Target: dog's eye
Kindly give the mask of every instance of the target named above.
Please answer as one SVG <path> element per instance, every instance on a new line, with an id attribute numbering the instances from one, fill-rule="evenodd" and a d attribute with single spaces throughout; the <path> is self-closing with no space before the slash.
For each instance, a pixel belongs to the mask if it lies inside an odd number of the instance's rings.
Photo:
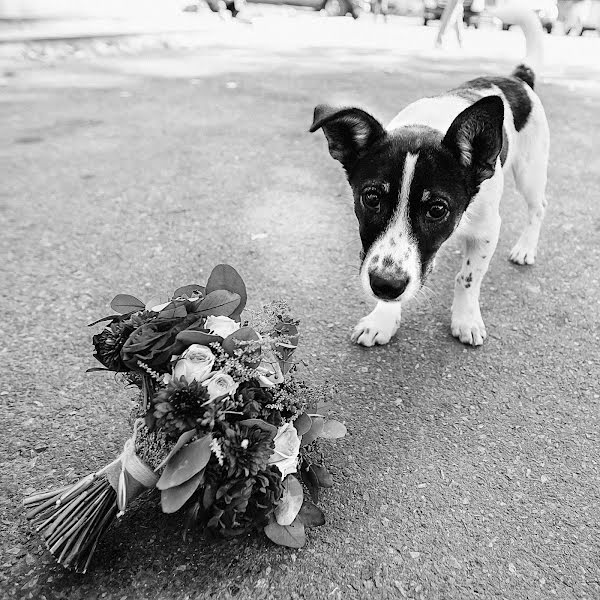
<path id="1" fill-rule="evenodd" d="M 379 212 L 381 203 L 379 194 L 372 190 L 368 190 L 362 194 L 361 199 L 363 206 L 368 210 Z"/>
<path id="2" fill-rule="evenodd" d="M 435 203 L 430 205 L 426 214 L 427 219 L 431 221 L 440 221 L 448 215 L 449 211 L 448 207 L 444 203 L 440 202 Z"/>

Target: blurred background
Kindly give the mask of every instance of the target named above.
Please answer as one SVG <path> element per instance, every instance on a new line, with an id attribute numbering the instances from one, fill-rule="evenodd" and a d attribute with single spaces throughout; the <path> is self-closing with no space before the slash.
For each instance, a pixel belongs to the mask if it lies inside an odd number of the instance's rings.
<path id="1" fill-rule="evenodd" d="M 129 0 L 125 2 L 117 0 L 55 0 L 51 3 L 44 0 L 0 0 L 0 19 L 4 28 L 22 22 L 32 22 L 38 20 L 111 19 L 145 21 L 175 19 L 183 13 L 200 13 L 210 11 L 223 14 L 227 12 L 256 14 L 256 10 L 249 9 L 248 5 L 274 5 L 294 7 L 298 10 L 316 11 L 330 17 L 349 16 L 358 19 L 370 14 L 413 18 L 425 25 L 440 19 L 448 0 L 198 0 Z M 600 30 L 600 0 L 521 0 L 536 12 L 547 32 L 574 35 L 579 35 Z M 490 25 L 507 29 L 513 24 L 500 22 L 488 16 L 488 9 L 503 3 L 504 0 L 464 0 L 464 23 L 475 28 Z"/>

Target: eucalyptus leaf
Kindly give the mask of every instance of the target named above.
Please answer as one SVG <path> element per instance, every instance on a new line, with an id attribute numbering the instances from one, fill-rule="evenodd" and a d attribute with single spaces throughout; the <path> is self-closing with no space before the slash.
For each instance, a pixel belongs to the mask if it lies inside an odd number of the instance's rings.
<path id="1" fill-rule="evenodd" d="M 285 526 L 280 525 L 275 521 L 270 522 L 265 528 L 264 531 L 268 538 L 276 544 L 292 548 L 301 548 L 306 542 L 306 538 L 304 525 L 300 521 L 296 520 L 292 524 Z"/>
<path id="2" fill-rule="evenodd" d="M 306 446 L 312 443 L 319 436 L 322 431 L 324 424 L 324 418 L 316 416 L 318 417 L 312 417 L 312 422 L 311 429 L 307 433 L 302 436 L 302 440 L 301 442 L 302 446 Z"/>
<path id="3" fill-rule="evenodd" d="M 122 314 L 114 314 L 97 320 L 87 325 L 89 327 L 93 326 L 101 322 L 108 321 L 113 321 L 113 320 L 121 318 Z"/>
<path id="4" fill-rule="evenodd" d="M 110 369 L 104 368 L 93 367 L 91 368 L 87 368 L 85 372 L 87 373 L 103 371 L 110 371 Z"/>
<path id="5" fill-rule="evenodd" d="M 345 436 L 347 432 L 347 428 L 343 424 L 338 421 L 334 420 L 326 420 L 324 424 L 322 429 L 318 435 L 318 437 L 326 439 L 336 439 L 341 438 Z"/>
<path id="6" fill-rule="evenodd" d="M 314 463 L 311 467 L 317 478 L 319 485 L 324 488 L 329 488 L 333 487 L 333 478 L 325 466 L 321 465 L 316 465 Z"/>
<path id="7" fill-rule="evenodd" d="M 260 346 L 250 351 L 247 345 L 241 344 L 239 342 L 258 342 L 260 338 L 256 331 L 250 327 L 246 326 L 239 329 L 228 336 L 223 342 L 222 347 L 229 355 L 233 356 L 236 349 L 241 349 L 244 353 L 247 360 L 247 364 L 249 368 L 255 368 L 260 364 L 261 356 Z"/>
<path id="8" fill-rule="evenodd" d="M 315 504 L 318 502 L 319 492 L 319 483 L 318 478 L 311 464 L 302 468 L 300 472 L 302 480 L 306 486 L 308 490 L 312 500 Z"/>
<path id="9" fill-rule="evenodd" d="M 188 314 L 186 308 L 182 305 L 178 306 L 174 306 L 170 304 L 160 311 L 157 317 L 163 319 L 185 318 Z"/>
<path id="10" fill-rule="evenodd" d="M 302 506 L 304 497 L 302 485 L 293 475 L 288 475 L 283 482 L 283 494 L 281 499 L 274 512 L 276 521 L 280 525 L 291 525 L 296 518 Z"/>
<path id="11" fill-rule="evenodd" d="M 177 441 L 175 445 L 168 454 L 166 458 L 155 468 L 155 472 L 157 472 L 165 466 L 174 455 L 196 435 L 196 430 L 192 429 L 181 434 Z"/>
<path id="12" fill-rule="evenodd" d="M 178 486 L 172 487 L 161 491 L 161 506 L 164 513 L 174 513 L 182 507 L 204 481 L 204 469 L 187 481 Z"/>
<path id="13" fill-rule="evenodd" d="M 131 295 L 125 294 L 119 294 L 114 297 L 110 304 L 112 309 L 121 314 L 143 310 L 145 307 L 145 303 Z"/>
<path id="14" fill-rule="evenodd" d="M 226 290 L 217 290 L 208 294 L 199 304 L 194 313 L 200 316 L 231 316 L 240 304 L 241 298 L 239 294 L 230 292 Z"/>
<path id="15" fill-rule="evenodd" d="M 211 445 L 212 435 L 207 435 L 200 439 L 190 443 L 184 447 L 168 461 L 162 474 L 156 485 L 158 489 L 163 490 L 180 485 L 195 475 L 203 469 L 209 461 L 211 454 L 210 443 Z"/>
<path id="16" fill-rule="evenodd" d="M 188 298 L 195 294 L 193 292 L 199 292 L 204 296 L 205 290 L 204 286 L 196 284 L 192 284 L 184 286 L 177 289 L 173 294 L 172 299 L 178 298 L 180 297 L 184 297 Z"/>
<path id="17" fill-rule="evenodd" d="M 312 426 L 312 420 L 310 416 L 305 412 L 304 412 L 294 420 L 293 424 L 297 431 L 298 436 L 301 436 L 309 432 Z"/>
<path id="18" fill-rule="evenodd" d="M 209 277 L 206 287 L 206 295 L 217 290 L 226 290 L 240 296 L 240 302 L 236 309 L 231 314 L 231 318 L 236 318 L 243 310 L 246 304 L 247 296 L 246 287 L 243 280 L 237 271 L 229 265 L 225 264 L 218 264 L 212 271 Z"/>
<path id="19" fill-rule="evenodd" d="M 325 522 L 325 517 L 323 511 L 311 501 L 305 500 L 297 516 L 297 520 L 303 523 L 307 527 L 314 527 L 323 525 Z"/>
<path id="20" fill-rule="evenodd" d="M 197 344 L 207 346 L 215 342 L 220 343 L 223 341 L 223 337 L 197 330 L 188 329 L 180 332 L 176 337 L 176 340 L 181 342 L 186 345 Z"/>

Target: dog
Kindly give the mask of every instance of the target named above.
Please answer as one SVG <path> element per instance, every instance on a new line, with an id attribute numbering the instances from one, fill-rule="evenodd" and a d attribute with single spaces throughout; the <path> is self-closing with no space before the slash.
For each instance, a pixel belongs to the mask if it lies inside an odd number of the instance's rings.
<path id="1" fill-rule="evenodd" d="M 362 246 L 360 277 L 367 294 L 378 302 L 375 309 L 359 321 L 352 334 L 352 341 L 364 346 L 387 344 L 399 328 L 402 304 L 416 296 L 433 268 L 437 252 L 449 239 L 457 237 L 464 242 L 463 264 L 456 278 L 451 315 L 451 334 L 467 345 L 480 346 L 487 337 L 479 302 L 481 284 L 497 245 L 500 228 L 499 206 L 506 172 L 512 171 L 518 189 L 527 203 L 528 217 L 524 230 L 510 253 L 510 260 L 519 265 L 534 264 L 540 230 L 547 205 L 546 188 L 549 147 L 549 128 L 542 102 L 534 91 L 535 73 L 543 59 L 543 33 L 539 21 L 533 13 L 516 7 L 506 7 L 503 14 L 522 27 L 526 39 L 527 59 L 509 75 L 477 78 L 439 96 L 418 100 L 401 111 L 386 128 L 373 116 L 360 108 L 336 108 L 326 105 L 316 106 L 310 133 L 323 129 L 331 156 L 343 165 L 352 190 Z"/>

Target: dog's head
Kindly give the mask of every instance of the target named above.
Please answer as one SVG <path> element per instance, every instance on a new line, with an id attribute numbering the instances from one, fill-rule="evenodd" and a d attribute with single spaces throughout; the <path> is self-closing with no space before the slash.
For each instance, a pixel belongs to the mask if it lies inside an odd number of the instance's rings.
<path id="1" fill-rule="evenodd" d="M 458 115 L 446 133 L 421 125 L 386 131 L 377 119 L 359 108 L 336 109 L 325 105 L 316 106 L 311 133 L 322 127 L 328 142 L 330 154 L 343 165 L 353 192 L 363 249 L 362 256 L 361 278 L 366 290 L 382 301 L 409 300 L 419 290 L 432 267 L 435 256 L 442 243 L 451 235 L 483 181 L 493 176 L 499 154 L 502 148 L 504 106 L 499 96 L 489 96 L 480 100 Z"/>

